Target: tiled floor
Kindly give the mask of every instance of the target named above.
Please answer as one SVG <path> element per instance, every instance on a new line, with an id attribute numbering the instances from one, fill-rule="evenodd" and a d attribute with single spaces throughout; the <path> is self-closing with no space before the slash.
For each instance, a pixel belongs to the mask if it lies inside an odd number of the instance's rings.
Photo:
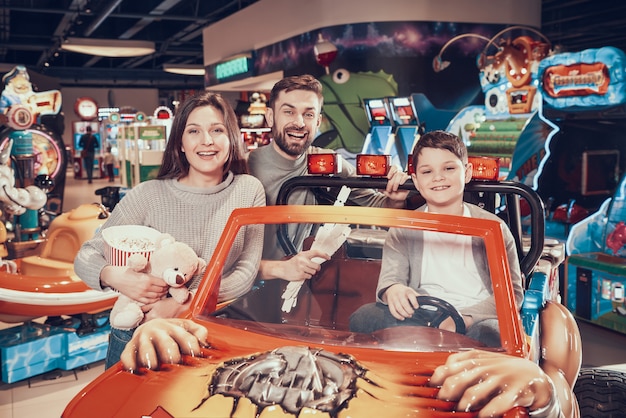
<path id="1" fill-rule="evenodd" d="M 0 418 L 58 418 L 69 401 L 86 385 L 104 370 L 103 362 L 98 362 L 80 370 L 72 371 L 53 372 L 11 384 L 0 383 Z M 626 335 L 609 331 L 587 323 L 579 323 L 583 340 L 583 364 L 588 367 L 610 365 L 626 372 Z M 67 211 L 83 203 L 100 202 L 100 197 L 95 195 L 94 190 L 111 185 L 106 179 L 95 179 L 92 185 L 83 180 L 75 180 L 72 173 L 68 173 L 63 210 Z M 6 324 L 0 322 L 0 328 L 6 328 L 17 324 Z"/>

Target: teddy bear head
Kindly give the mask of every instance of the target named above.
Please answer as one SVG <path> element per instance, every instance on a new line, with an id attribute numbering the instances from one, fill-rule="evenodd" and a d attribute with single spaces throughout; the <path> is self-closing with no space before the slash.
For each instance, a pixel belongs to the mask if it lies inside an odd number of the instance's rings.
<path id="1" fill-rule="evenodd" d="M 198 257 L 193 249 L 186 244 L 176 241 L 170 234 L 161 234 L 156 241 L 156 248 L 150 257 L 150 273 L 163 279 L 170 287 L 181 287 L 186 283 L 197 273 L 201 271 L 206 267 L 206 263 L 203 259 Z"/>

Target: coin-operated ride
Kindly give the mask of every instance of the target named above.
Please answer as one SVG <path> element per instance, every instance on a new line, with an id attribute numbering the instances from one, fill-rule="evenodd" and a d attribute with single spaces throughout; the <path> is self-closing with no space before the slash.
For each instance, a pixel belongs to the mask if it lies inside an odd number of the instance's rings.
<path id="1" fill-rule="evenodd" d="M 73 260 L 83 242 L 91 238 L 108 217 L 108 212 L 103 206 L 96 204 L 84 204 L 55 218 L 50 225 L 37 254 L 10 260 L 3 260 L 0 266 L 0 321 L 19 324 L 0 331 L 1 378 L 4 383 L 11 383 L 57 369 L 69 370 L 104 359 L 106 353 L 109 333 L 108 314 L 117 298 L 117 293 L 112 291 L 97 291 L 90 288 L 73 272 Z M 34 319 L 45 319 L 42 323 Z"/>
<path id="2" fill-rule="evenodd" d="M 539 363 L 544 354 L 566 347 L 568 364 L 561 369 L 570 391 L 580 368 L 581 357 L 578 330 L 570 313 L 557 301 L 559 256 L 543 243 L 543 206 L 531 188 L 511 182 L 470 182 L 467 191 L 492 204 L 512 222 L 527 284 L 525 300 L 521 310 L 516 309 L 507 257 L 500 222 L 398 209 L 349 206 L 349 198 L 334 205 L 293 206 L 282 204 L 271 207 L 238 209 L 232 213 L 186 317 L 208 329 L 208 344 L 201 356 L 185 357 L 183 363 L 129 373 L 114 365 L 82 390 L 64 410 L 63 417 L 153 416 L 290 417 L 317 414 L 336 417 L 403 416 L 477 416 L 477 411 L 456 412 L 456 402 L 437 399 L 438 388 L 428 384 L 435 367 L 443 364 L 451 353 L 480 348 Z M 459 326 L 455 332 L 427 326 L 403 326 L 366 333 L 350 331 L 349 316 L 365 303 L 373 302 L 382 260 L 382 248 L 390 228 L 406 229 L 408 233 L 427 230 L 437 235 L 471 236 L 484 243 L 496 304 L 500 335 L 498 347 L 487 347 L 480 341 L 467 337 Z M 313 232 L 303 240 L 305 248 L 322 244 L 332 255 L 315 276 L 303 283 L 285 299 L 290 283 L 274 280 L 257 283 L 251 291 L 234 300 L 217 303 L 218 289 L 227 272 L 221 268 L 238 238 L 247 228 L 263 229 L 269 224 L 276 226 L 285 249 L 297 247 L 290 232 L 296 228 Z M 324 191 L 357 187 L 385 188 L 386 179 L 382 177 L 390 157 L 362 159 L 361 166 L 375 170 L 379 176 L 350 179 L 311 175 L 287 180 L 279 195 L 279 202 L 285 202 L 292 188 L 320 188 Z M 534 224 L 530 237 L 521 236 L 518 206 L 520 193 L 530 204 Z M 443 300 L 428 301 L 441 317 L 459 318 L 458 312 Z M 337 164 L 333 153 L 326 159 L 310 163 L 319 169 Z M 515 408 L 506 415 L 510 417 L 528 416 L 525 408 Z M 550 335 L 558 337 L 558 347 L 546 345 Z M 263 248 L 247 248 L 260 254 Z"/>

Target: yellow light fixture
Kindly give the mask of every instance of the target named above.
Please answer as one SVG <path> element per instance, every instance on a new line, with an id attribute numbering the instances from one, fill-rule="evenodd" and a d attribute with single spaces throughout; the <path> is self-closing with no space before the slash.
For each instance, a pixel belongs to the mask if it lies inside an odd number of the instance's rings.
<path id="1" fill-rule="evenodd" d="M 148 55 L 155 52 L 155 46 L 154 42 L 146 41 L 125 40 L 115 39 L 96 39 L 69 37 L 66 41 L 61 44 L 61 49 L 68 51 L 97 56 L 112 57 L 132 57 Z"/>
<path id="2" fill-rule="evenodd" d="M 163 70 L 170 73 L 195 76 L 202 76 L 205 74 L 205 70 L 204 66 L 200 65 L 188 64 L 163 64 Z"/>

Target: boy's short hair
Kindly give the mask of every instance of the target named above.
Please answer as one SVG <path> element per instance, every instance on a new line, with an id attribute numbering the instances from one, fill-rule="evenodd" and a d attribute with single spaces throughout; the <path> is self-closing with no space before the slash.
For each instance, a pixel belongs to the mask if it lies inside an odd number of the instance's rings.
<path id="1" fill-rule="evenodd" d="M 443 130 L 435 130 L 424 134 L 420 137 L 415 146 L 412 153 L 412 162 L 414 167 L 417 167 L 418 157 L 423 148 L 432 148 L 448 150 L 458 157 L 462 162 L 467 163 L 468 157 L 467 149 L 461 138 L 454 134 Z"/>

